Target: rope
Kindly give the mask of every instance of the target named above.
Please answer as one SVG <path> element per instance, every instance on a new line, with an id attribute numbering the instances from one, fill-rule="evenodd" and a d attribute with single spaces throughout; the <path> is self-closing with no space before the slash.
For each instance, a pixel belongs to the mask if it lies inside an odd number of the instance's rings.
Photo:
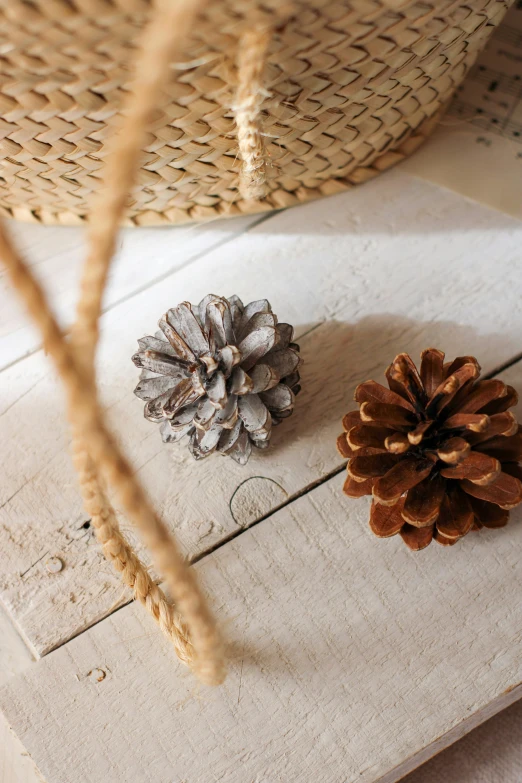
<path id="1" fill-rule="evenodd" d="M 125 133 L 118 134 L 109 141 L 109 155 L 104 176 L 105 186 L 94 200 L 88 232 L 88 254 L 81 283 L 76 322 L 72 331 L 72 342 L 86 370 L 94 374 L 94 355 L 98 337 L 103 293 L 115 247 L 116 236 L 125 208 L 127 196 L 133 185 L 139 165 L 139 154 L 146 142 L 147 128 L 157 108 L 163 101 L 162 87 L 167 80 L 170 63 L 179 53 L 180 44 L 188 33 L 200 2 L 163 2 L 159 1 L 157 9 L 144 33 L 136 61 L 134 83 L 123 109 L 126 118 Z M 135 598 L 147 608 L 171 641 L 180 660 L 189 665 L 195 656 L 187 631 L 179 615 L 169 603 L 163 592 L 152 580 L 147 569 L 121 531 L 116 516 L 79 433 L 73 430 L 73 455 L 79 478 L 80 489 L 97 538 L 107 558 L 121 574 L 125 584 L 133 590 Z"/>
<path id="2" fill-rule="evenodd" d="M 122 580 L 133 592 L 134 596 L 152 615 L 164 633 L 171 641 L 178 657 L 184 663 L 190 666 L 194 653 L 187 628 L 162 591 L 151 578 L 149 573 L 121 532 L 113 509 L 107 498 L 102 481 L 97 474 L 92 462 L 80 441 L 73 439 L 73 460 L 82 483 L 82 494 L 85 508 L 91 519 L 91 523 L 106 558 L 122 576 Z"/>
<path id="3" fill-rule="evenodd" d="M 209 684 L 220 684 L 225 676 L 221 639 L 193 572 L 185 563 L 166 527 L 153 510 L 130 466 L 105 426 L 95 386 L 94 357 L 98 336 L 102 299 L 121 217 L 139 165 L 139 154 L 146 141 L 146 129 L 162 99 L 170 64 L 178 52 L 203 0 L 158 0 L 152 19 L 145 32 L 136 65 L 136 77 L 127 101 L 124 128 L 112 143 L 105 171 L 105 185 L 95 203 L 89 229 L 89 251 L 85 265 L 71 346 L 65 341 L 40 286 L 9 240 L 4 228 L 0 226 L 0 253 L 13 283 L 42 334 L 44 347 L 51 358 L 65 386 L 69 418 L 73 426 L 75 464 L 78 469 L 84 501 L 92 517 L 96 534 L 105 554 L 173 641 L 178 656 L 193 668 L 202 681 Z M 122 534 L 98 473 L 99 468 L 151 551 L 159 571 L 164 575 L 177 607 L 186 622 L 185 627 Z"/>
<path id="4" fill-rule="evenodd" d="M 180 54 L 180 50 L 191 28 L 196 15 L 205 0 L 157 0 L 152 18 L 144 33 L 136 61 L 134 83 L 121 110 L 125 118 L 123 130 L 112 137 L 108 144 L 108 155 L 104 171 L 104 187 L 97 193 L 93 203 L 88 230 L 89 250 L 80 287 L 80 297 L 77 309 L 77 320 L 73 333 L 77 347 L 91 359 L 98 337 L 98 321 L 101 310 L 103 294 L 120 224 L 125 211 L 127 200 L 140 166 L 140 154 L 147 141 L 147 128 L 159 110 L 167 101 L 163 88 L 168 80 L 171 62 Z"/>
<path id="5" fill-rule="evenodd" d="M 65 388 L 69 418 L 81 433 L 90 457 L 99 468 L 150 550 L 160 572 L 164 575 L 175 602 L 189 629 L 194 651 L 194 658 L 190 664 L 202 681 L 208 684 L 218 684 L 224 680 L 224 667 L 221 641 L 211 614 L 191 568 L 187 566 L 168 530 L 152 508 L 130 465 L 106 428 L 93 381 L 84 371 L 64 337 L 51 311 L 42 289 L 25 263 L 11 244 L 4 227 L 0 224 L 0 253 L 14 287 L 19 293 L 42 336 L 44 348 L 52 360 Z"/>
<path id="6" fill-rule="evenodd" d="M 258 200 L 263 198 L 269 193 L 266 172 L 266 153 L 261 128 L 261 105 L 266 93 L 263 87 L 263 73 L 267 51 L 271 38 L 270 34 L 265 30 L 246 32 L 239 41 L 237 67 L 238 65 L 238 84 L 234 109 L 235 111 L 239 151 L 242 161 L 239 190 L 244 199 Z"/>

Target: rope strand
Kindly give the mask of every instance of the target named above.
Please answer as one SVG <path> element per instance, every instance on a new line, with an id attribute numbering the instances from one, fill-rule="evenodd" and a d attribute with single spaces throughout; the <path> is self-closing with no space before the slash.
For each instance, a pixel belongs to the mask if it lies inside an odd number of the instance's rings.
<path id="1" fill-rule="evenodd" d="M 72 344 L 85 371 L 95 376 L 94 356 L 98 337 L 103 294 L 116 244 L 116 237 L 124 211 L 127 197 L 135 180 L 139 164 L 139 155 L 146 142 L 147 127 L 154 113 L 164 100 L 163 86 L 167 81 L 171 62 L 179 54 L 180 46 L 191 26 L 201 1 L 179 0 L 175 3 L 160 0 L 143 36 L 136 60 L 134 83 L 127 96 L 123 112 L 126 119 L 123 132 L 112 137 L 108 144 L 109 152 L 104 175 L 104 184 L 94 201 L 88 231 L 88 252 L 82 277 L 76 320 L 72 332 Z M 80 432 L 73 427 L 73 455 L 79 478 L 80 490 L 98 540 L 101 544 L 106 557 L 121 574 L 125 584 L 132 589 L 135 597 L 148 609 L 172 643 L 180 660 L 190 665 L 194 655 L 185 625 L 160 588 L 155 585 L 146 568 L 122 532 L 104 486 L 88 453 Z"/>
<path id="2" fill-rule="evenodd" d="M 256 200 L 264 198 L 268 192 L 265 146 L 261 130 L 261 117 L 260 110 L 265 93 L 263 86 L 263 73 L 267 51 L 271 38 L 270 34 L 265 30 L 246 31 L 239 42 L 238 55 L 238 83 L 235 107 L 237 132 L 239 151 L 242 161 L 239 190 L 242 198 Z"/>
<path id="3" fill-rule="evenodd" d="M 0 255 L 11 278 L 11 282 L 20 295 L 42 336 L 44 348 L 52 360 L 65 388 L 69 418 L 81 433 L 89 454 L 114 490 L 119 501 L 139 531 L 159 570 L 165 577 L 172 596 L 189 629 L 195 655 L 191 665 L 202 681 L 208 684 L 219 684 L 224 680 L 225 674 L 222 643 L 213 618 L 201 591 L 192 569 L 188 567 L 164 524 L 152 508 L 130 465 L 106 428 L 93 381 L 83 370 L 57 324 L 41 287 L 24 261 L 14 248 L 2 224 L 0 224 Z"/>
<path id="4" fill-rule="evenodd" d="M 159 108 L 166 103 L 164 87 L 168 80 L 171 64 L 181 52 L 181 48 L 189 33 L 197 14 L 205 0 L 156 0 L 154 12 L 142 38 L 134 69 L 134 81 L 121 110 L 125 120 L 121 132 L 113 135 L 107 144 L 109 153 L 104 168 L 103 185 L 94 198 L 88 229 L 88 254 L 84 267 L 77 310 L 76 324 L 73 328 L 73 338 L 86 361 L 90 361 L 98 338 L 98 322 L 101 311 L 103 294 L 110 266 L 115 250 L 117 233 L 139 168 L 141 151 L 146 146 L 147 129 Z"/>
<path id="5" fill-rule="evenodd" d="M 81 436 L 75 436 L 73 440 L 73 462 L 80 478 L 80 485 L 85 508 L 91 519 L 91 523 L 98 541 L 106 558 L 121 575 L 123 581 L 132 591 L 135 598 L 149 611 L 173 645 L 179 660 L 190 666 L 194 657 L 194 652 L 186 626 L 161 589 L 153 580 L 148 571 L 121 532 L 113 507 L 108 500 L 103 484 L 95 469 L 92 461 L 85 450 Z"/>
<path id="6" fill-rule="evenodd" d="M 4 229 L 0 226 L 0 252 L 15 287 L 23 298 L 31 316 L 40 329 L 44 345 L 65 385 L 69 416 L 73 430 L 74 461 L 78 470 L 84 502 L 93 520 L 93 527 L 107 557 L 171 639 L 180 658 L 194 669 L 204 683 L 219 684 L 225 677 L 222 644 L 213 619 L 192 570 L 188 568 L 167 529 L 151 507 L 129 464 L 106 428 L 96 392 L 94 362 L 103 294 L 127 197 L 134 181 L 139 163 L 139 154 L 146 141 L 146 129 L 161 101 L 171 62 L 178 54 L 203 0 L 158 0 L 151 22 L 145 31 L 136 64 L 136 77 L 126 103 L 124 129 L 111 143 L 112 150 L 105 168 L 105 183 L 94 205 L 89 231 L 89 252 L 85 263 L 77 314 L 70 346 L 64 339 L 41 288 L 11 243 Z M 181 620 L 121 532 L 98 470 L 98 466 L 140 532 L 168 586 L 186 624 Z"/>

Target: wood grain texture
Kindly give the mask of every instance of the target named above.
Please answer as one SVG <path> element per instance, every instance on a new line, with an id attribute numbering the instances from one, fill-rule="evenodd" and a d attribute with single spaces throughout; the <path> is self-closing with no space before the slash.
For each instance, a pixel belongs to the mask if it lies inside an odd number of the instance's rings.
<path id="1" fill-rule="evenodd" d="M 113 266 L 104 301 L 105 309 L 109 309 L 121 300 L 133 294 L 211 248 L 226 242 L 261 218 L 249 216 L 197 226 L 137 230 L 123 229 L 120 236 L 118 253 Z M 86 250 L 84 242 L 85 232 L 84 228 L 46 227 L 36 224 L 30 226 L 11 221 L 9 226 L 17 243 L 51 297 L 62 324 L 68 327 L 74 316 L 81 270 Z M 28 321 L 24 310 L 13 294 L 3 266 L 0 270 L 0 370 L 38 349 L 40 345 L 39 336 Z M 154 254 L 149 253 L 153 244 Z"/>
<path id="2" fill-rule="evenodd" d="M 34 660 L 26 646 L 13 626 L 8 616 L 0 606 L 0 685 L 4 684 L 12 677 L 18 674 L 30 665 Z"/>
<path id="3" fill-rule="evenodd" d="M 369 498 L 352 501 L 342 495 L 342 477 L 338 475 L 228 543 L 196 566 L 228 631 L 232 658 L 229 677 L 222 688 L 200 691 L 140 608 L 130 604 L 48 656 L 0 691 L 0 706 L 49 783 L 129 783 L 187 783 L 314 780 L 318 783 L 394 783 L 419 763 L 522 694 L 522 608 L 519 553 L 522 542 L 522 513 L 516 510 L 509 528 L 468 535 L 452 550 L 434 545 L 421 553 L 410 553 L 399 538 L 375 540 L 367 525 Z"/>
<path id="4" fill-rule="evenodd" d="M 44 779 L 41 775 L 32 759 L 1 713 L 0 714 L 0 779 L 1 783 L 45 783 Z"/>
<path id="5" fill-rule="evenodd" d="M 456 743 L 424 764 L 405 778 L 402 783 L 463 783 L 518 783 L 522 766 L 522 747 L 521 743 L 522 719 L 522 701 L 521 699 L 478 727 Z"/>
<path id="6" fill-rule="evenodd" d="M 476 354 L 488 371 L 520 352 L 522 270 L 519 259 L 522 224 L 411 177 L 392 172 L 361 189 L 273 216 L 258 227 L 112 308 L 103 318 L 103 337 L 99 359 L 101 391 L 112 425 L 161 512 L 176 533 L 189 557 L 196 557 L 342 465 L 333 443 L 356 384 L 370 377 L 379 379 L 388 362 L 401 349 L 416 355 L 427 345 L 437 345 L 450 355 Z M 271 450 L 254 455 L 245 469 L 217 456 L 195 464 L 183 446 L 164 447 L 155 427 L 142 418 L 141 403 L 132 395 L 137 373 L 130 360 L 137 338 L 154 330 L 158 317 L 171 305 L 183 299 L 197 301 L 217 284 L 224 294 L 236 292 L 246 300 L 267 296 L 281 319 L 295 323 L 302 337 L 303 387 L 294 415 L 274 432 Z M 104 616 L 127 597 L 94 542 L 81 505 L 70 460 L 61 394 L 40 352 L 2 373 L 5 402 L 0 431 L 5 447 L 0 455 L 2 475 L 0 521 L 0 597 L 34 651 L 43 654 Z M 63 558 L 64 568 L 58 575 L 47 572 L 44 562 L 50 554 Z"/>
<path id="7" fill-rule="evenodd" d="M 24 749 L 20 741 L 12 731 L 0 711 L 0 783 L 41 783 L 42 779 L 38 774 L 35 765 Z M 15 630 L 10 620 L 0 607 L 0 685 L 6 683 L 12 678 L 27 668 L 33 663 L 33 659 L 24 643 Z"/>

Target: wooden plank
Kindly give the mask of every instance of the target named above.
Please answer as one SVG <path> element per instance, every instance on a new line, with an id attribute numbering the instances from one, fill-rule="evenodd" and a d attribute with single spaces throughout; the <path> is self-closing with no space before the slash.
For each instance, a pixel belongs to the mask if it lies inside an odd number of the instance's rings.
<path id="1" fill-rule="evenodd" d="M 29 666 L 34 660 L 27 647 L 14 628 L 10 619 L 0 606 L 0 686 Z"/>
<path id="2" fill-rule="evenodd" d="M 223 243 L 260 220 L 260 216 L 249 216 L 228 220 L 220 220 L 205 225 L 155 229 L 125 229 L 121 232 L 118 253 L 113 266 L 104 301 L 107 309 L 192 259 L 202 252 Z M 52 298 L 62 324 L 69 325 L 74 315 L 80 275 L 85 253 L 84 235 L 85 229 L 77 227 L 54 227 L 10 221 L 9 227 L 16 241 Z M 5 270 L 0 266 L 0 370 L 38 349 L 40 345 L 39 335 L 27 321 L 25 312 L 12 292 Z M 155 252 L 149 252 L 152 244 Z"/>
<path id="3" fill-rule="evenodd" d="M 25 750 L 21 742 L 12 731 L 6 720 L 0 712 L 0 780 L 3 783 L 45 783 L 44 780 L 30 756 Z"/>
<path id="4" fill-rule="evenodd" d="M 519 779 L 522 766 L 522 748 L 520 742 L 520 726 L 522 726 L 522 699 L 515 703 L 475 729 L 458 742 L 433 758 L 403 779 L 402 783 L 461 783 L 516 783 Z"/>
<path id="5" fill-rule="evenodd" d="M 197 556 L 341 465 L 333 442 L 357 382 L 379 376 L 398 350 L 409 350 L 416 358 L 423 347 L 436 344 L 452 355 L 475 353 L 488 371 L 520 352 L 522 270 L 519 259 L 522 224 L 396 171 L 360 189 L 276 215 L 251 231 L 110 310 L 105 316 L 99 362 L 102 393 L 112 425 L 165 518 L 174 529 L 189 557 Z M 182 446 L 164 447 L 154 426 L 143 420 L 139 401 L 132 394 L 137 372 L 129 360 L 137 337 L 151 332 L 160 313 L 182 298 L 197 301 L 210 289 L 227 295 L 235 291 L 246 300 L 268 296 L 281 319 L 295 322 L 303 338 L 303 388 L 294 416 L 275 431 L 272 449 L 255 455 L 245 469 L 217 456 L 195 464 Z M 0 419 L 0 430 L 5 447 L 0 456 L 2 476 L 0 522 L 0 597 L 36 653 L 43 654 L 101 618 L 127 598 L 116 575 L 104 561 L 85 524 L 69 454 L 61 395 L 41 353 L 1 374 L 11 406 Z M 65 568 L 58 574 L 49 574 L 44 563 L 50 554 L 62 558 Z"/>
<path id="6" fill-rule="evenodd" d="M 0 712 L 0 783 L 41 783 L 42 779 L 39 775 L 33 762 L 25 751 L 20 741 L 14 734 L 2 714 Z M 16 632 L 10 620 L 0 607 L 0 684 L 5 684 L 13 677 L 23 671 L 33 663 L 33 659 L 24 643 Z"/>
<path id="7" fill-rule="evenodd" d="M 522 619 L 520 555 L 522 544 L 522 510 L 516 510 L 508 528 L 469 535 L 450 551 L 435 544 L 420 553 L 410 553 L 399 538 L 376 540 L 368 529 L 369 498 L 351 501 L 342 495 L 342 476 L 336 476 L 204 558 L 196 567 L 213 600 L 230 642 L 232 654 L 229 677 L 222 688 L 200 691 L 141 608 L 131 604 L 52 653 L 0 691 L 0 707 L 49 783 L 96 783 L 100 781 L 154 783 L 226 781 L 316 781 L 320 783 L 393 783 L 421 762 L 522 694 Z"/>

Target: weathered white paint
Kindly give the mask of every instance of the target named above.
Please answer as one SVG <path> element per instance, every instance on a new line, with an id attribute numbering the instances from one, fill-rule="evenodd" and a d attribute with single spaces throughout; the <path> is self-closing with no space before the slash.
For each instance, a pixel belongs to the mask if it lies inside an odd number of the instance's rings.
<path id="1" fill-rule="evenodd" d="M 2 685 L 12 677 L 18 674 L 30 665 L 34 660 L 23 641 L 18 634 L 8 616 L 0 606 L 0 685 Z"/>
<path id="2" fill-rule="evenodd" d="M 36 766 L 18 738 L 13 732 L 2 714 L 0 712 L 0 779 L 1 783 L 45 783 L 44 779 L 39 772 Z"/>
<path id="3" fill-rule="evenodd" d="M 229 636 L 231 655 L 230 674 L 223 688 L 200 690 L 139 606 L 128 605 L 36 664 L 0 691 L 0 706 L 49 783 L 110 783 L 245 782 L 394 783 L 407 771 L 522 694 L 522 616 L 520 558 L 522 543 L 522 511 L 514 511 L 512 524 L 503 530 L 470 534 L 450 550 L 433 544 L 421 553 L 410 553 L 400 539 L 376 540 L 367 526 L 369 498 L 353 502 L 341 495 L 342 477 L 338 475 L 228 543 L 196 565 Z M 96 668 L 106 673 L 102 679 L 89 674 Z"/>
<path id="4" fill-rule="evenodd" d="M 41 777 L 37 775 L 36 768 L 20 741 L 13 733 L 4 717 L 0 711 L 0 783 L 40 783 Z M 0 607 L 0 686 L 6 683 L 13 677 L 23 671 L 33 663 L 33 659 L 24 643 L 16 632 L 10 620 Z"/>
<path id="5" fill-rule="evenodd" d="M 462 739 L 434 757 L 403 779 L 402 783 L 486 783 L 517 783 L 521 777 L 522 761 L 522 747 L 520 741 L 520 728 L 522 724 L 522 699 L 518 701 L 494 716 L 469 733 Z"/>
<path id="6" fill-rule="evenodd" d="M 159 508 L 192 558 L 337 468 L 341 463 L 334 446 L 341 416 L 350 405 L 354 385 L 370 377 L 378 378 L 398 350 L 410 350 L 415 357 L 427 344 L 442 347 L 450 355 L 475 353 L 488 371 L 520 352 L 522 267 L 519 262 L 522 224 L 395 170 L 360 189 L 276 215 L 241 236 L 112 308 L 103 318 L 103 337 L 99 359 L 101 392 L 113 426 Z M 244 469 L 219 456 L 195 464 L 182 446 L 164 447 L 154 426 L 142 419 L 141 403 L 132 395 L 137 373 L 130 360 L 138 337 L 153 330 L 157 319 L 167 307 L 183 299 L 196 301 L 209 291 L 240 294 L 246 300 L 267 296 L 281 319 L 294 322 L 302 335 L 303 387 L 294 416 L 275 431 L 272 449 L 256 455 Z M 62 397 L 41 353 L 34 354 L 0 375 L 10 407 L 0 417 L 2 485 L 0 519 L 0 597 L 36 653 L 47 651 L 106 615 L 125 598 L 119 578 L 104 560 L 87 529 L 69 457 Z M 50 555 L 63 559 L 64 569 L 52 575 L 44 566 Z"/>
<path id="7" fill-rule="evenodd" d="M 201 253 L 225 242 L 259 220 L 261 216 L 248 216 L 201 225 L 154 229 L 123 229 L 119 239 L 119 250 L 113 266 L 104 301 L 107 309 L 178 267 L 185 264 Z M 77 227 L 55 227 L 23 224 L 11 221 L 8 226 L 18 245 L 51 297 L 62 324 L 68 326 L 73 318 L 78 294 L 78 285 L 85 252 L 85 229 Z M 5 270 L 0 266 L 0 370 L 39 348 L 40 342 L 38 334 L 28 321 L 24 310 L 12 292 Z M 154 254 L 149 251 L 154 245 Z"/>

